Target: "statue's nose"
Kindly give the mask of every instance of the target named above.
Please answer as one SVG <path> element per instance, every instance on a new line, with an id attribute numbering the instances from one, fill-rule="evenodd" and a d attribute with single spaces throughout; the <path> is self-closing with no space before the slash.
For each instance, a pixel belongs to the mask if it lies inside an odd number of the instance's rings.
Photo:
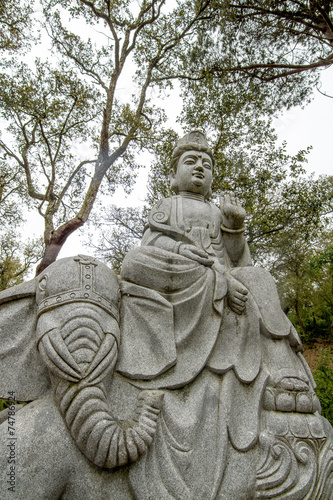
<path id="1" fill-rule="evenodd" d="M 196 163 L 195 168 L 196 170 L 200 170 L 202 171 L 204 170 L 203 167 L 202 159 L 199 158 Z"/>

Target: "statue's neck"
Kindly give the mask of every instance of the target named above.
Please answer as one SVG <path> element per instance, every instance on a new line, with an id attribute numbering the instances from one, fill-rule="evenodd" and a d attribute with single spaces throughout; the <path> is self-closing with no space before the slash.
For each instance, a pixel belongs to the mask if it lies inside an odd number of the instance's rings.
<path id="1" fill-rule="evenodd" d="M 203 202 L 205 202 L 205 198 L 204 195 L 197 193 L 190 192 L 186 191 L 180 191 L 179 194 L 181 197 L 186 198 L 197 200 Z"/>

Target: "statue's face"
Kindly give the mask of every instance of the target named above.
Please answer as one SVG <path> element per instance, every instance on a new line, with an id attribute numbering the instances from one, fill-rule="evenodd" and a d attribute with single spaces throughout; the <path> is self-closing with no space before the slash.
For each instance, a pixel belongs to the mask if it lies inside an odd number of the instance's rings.
<path id="1" fill-rule="evenodd" d="M 179 160 L 176 173 L 171 174 L 176 182 L 179 191 L 184 191 L 191 192 L 205 196 L 209 193 L 212 181 L 213 167 L 211 158 L 207 153 L 194 150 L 190 150 L 182 154 Z"/>

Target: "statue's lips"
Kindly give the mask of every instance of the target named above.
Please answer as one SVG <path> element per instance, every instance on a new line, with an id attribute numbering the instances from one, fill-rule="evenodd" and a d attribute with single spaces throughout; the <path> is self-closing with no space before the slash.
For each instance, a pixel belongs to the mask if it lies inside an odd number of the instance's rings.
<path id="1" fill-rule="evenodd" d="M 197 172 L 193 172 L 192 176 L 198 179 L 204 179 L 205 177 L 203 173 Z"/>

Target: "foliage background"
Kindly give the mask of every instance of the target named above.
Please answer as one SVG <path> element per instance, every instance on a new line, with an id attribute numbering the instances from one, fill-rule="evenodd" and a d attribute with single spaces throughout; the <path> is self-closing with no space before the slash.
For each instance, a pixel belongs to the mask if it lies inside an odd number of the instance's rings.
<path id="1" fill-rule="evenodd" d="M 139 2 L 108 0 L 49 0 L 16 2 L 9 0 L 0 4 L 0 113 L 3 126 L 0 141 L 0 254 L 1 288 L 22 282 L 38 261 L 38 272 L 55 260 L 67 239 L 89 221 L 92 235 L 89 250 L 118 271 L 125 252 L 139 241 L 148 209 L 158 198 L 169 195 L 168 170 L 170 154 L 178 136 L 193 128 L 205 129 L 216 157 L 214 196 L 217 203 L 220 191 L 235 191 L 242 200 L 247 211 L 247 235 L 255 264 L 265 266 L 276 278 L 283 308 L 309 346 L 319 337 L 332 342 L 333 304 L 332 245 L 332 176 L 310 177 L 305 168 L 309 150 L 305 147 L 289 155 L 286 144 L 278 144 L 272 124 L 277 112 L 308 104 L 320 82 L 320 70 L 333 66 L 333 5 L 331 1 L 269 0 L 180 0 L 176 3 L 157 0 Z M 147 160 L 141 153 L 149 154 L 150 169 L 145 207 L 124 209 L 108 204 L 120 185 L 125 193 L 130 193 L 140 169 Z M 28 240 L 19 233 L 28 211 L 38 214 L 44 225 L 41 237 Z M 174 90 L 181 97 L 176 124 L 170 125 L 165 97 Z"/>

